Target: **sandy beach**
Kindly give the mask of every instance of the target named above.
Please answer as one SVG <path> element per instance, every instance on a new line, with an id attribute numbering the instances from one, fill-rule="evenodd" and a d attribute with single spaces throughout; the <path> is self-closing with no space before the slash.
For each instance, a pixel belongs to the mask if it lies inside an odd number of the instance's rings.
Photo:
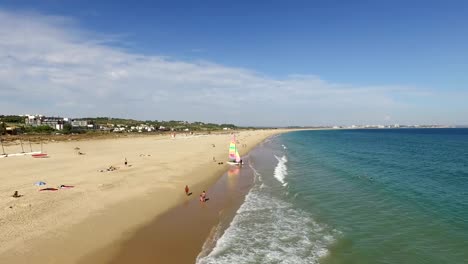
<path id="1" fill-rule="evenodd" d="M 199 202 L 198 196 L 193 194 L 187 197 L 183 203 L 163 213 L 122 240 L 115 242 L 80 259 L 79 264 L 92 263 L 110 263 L 114 264 L 137 263 L 194 263 L 198 256 L 208 254 L 215 245 L 217 240 L 229 225 L 254 182 L 254 174 L 250 166 L 250 157 L 244 157 L 246 162 L 242 167 L 232 167 L 207 190 L 207 202 Z"/>
<path id="2" fill-rule="evenodd" d="M 168 135 L 128 138 L 59 142 L 44 144 L 43 149 L 51 157 L 42 159 L 35 159 L 30 156 L 0 158 L 0 194 L 2 198 L 0 202 L 0 260 L 15 263 L 75 263 L 101 249 L 106 248 L 106 254 L 99 262 L 111 261 L 105 258 L 118 254 L 120 250 L 118 241 L 126 241 L 138 230 L 169 210 L 188 201 L 183 189 L 187 183 L 195 196 L 212 186 L 229 168 L 225 163 L 231 133 L 206 135 L 190 135 L 180 134 L 172 139 Z M 280 130 L 239 131 L 237 137 L 241 154 L 245 154 L 256 145 L 269 136 L 283 131 Z M 22 148 L 17 145 L 10 145 L 4 148 L 7 153 L 19 152 Z M 35 151 L 41 148 L 36 144 L 24 147 Z M 18 198 L 11 197 L 16 190 L 22 196 Z M 38 191 L 44 188 L 54 188 L 59 190 Z M 62 184 L 74 188 L 59 188 Z M 47 185 L 36 186 L 41 181 Z M 129 166 L 123 165 L 126 158 Z M 114 170 L 108 171 L 111 166 Z"/>

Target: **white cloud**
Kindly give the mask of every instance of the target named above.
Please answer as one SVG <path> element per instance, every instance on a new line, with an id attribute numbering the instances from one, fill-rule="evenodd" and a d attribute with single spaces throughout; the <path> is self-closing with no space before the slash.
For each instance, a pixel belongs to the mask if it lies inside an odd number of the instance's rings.
<path id="1" fill-rule="evenodd" d="M 104 37 L 81 30 L 75 21 L 66 17 L 48 16 L 35 13 L 14 13 L 0 10 L 0 113 L 40 113 L 70 116 L 101 116 L 128 117 L 142 119 L 172 119 L 229 122 L 244 125 L 297 125 L 347 123 L 385 123 L 385 116 L 391 115 L 393 121 L 417 121 L 420 116 L 405 120 L 405 112 L 418 107 L 412 103 L 415 98 L 435 98 L 430 92 L 408 87 L 395 86 L 359 87 L 327 82 L 316 76 L 294 75 L 281 79 L 265 76 L 251 70 L 229 67 L 209 62 L 198 62 L 174 60 L 163 56 L 151 56 L 138 54 L 104 44 L 109 42 Z"/>

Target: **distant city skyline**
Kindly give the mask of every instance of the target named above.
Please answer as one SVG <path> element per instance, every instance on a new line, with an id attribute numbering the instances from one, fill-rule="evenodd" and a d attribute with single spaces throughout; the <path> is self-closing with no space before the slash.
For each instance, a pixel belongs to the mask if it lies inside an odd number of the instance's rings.
<path id="1" fill-rule="evenodd" d="M 272 1 L 223 3 L 218 1 L 157 3 L 135 3 L 128 1 L 101 1 L 94 3 L 79 1 L 20 1 L 5 0 L 0 6 L 0 114 L 40 114 L 71 117 L 100 116 L 156 120 L 180 120 L 235 124 L 242 126 L 317 126 L 381 124 L 421 124 L 464 125 L 468 124 L 468 17 L 468 3 L 461 1 L 399 1 L 367 3 L 362 1 L 304 1 L 290 2 Z"/>

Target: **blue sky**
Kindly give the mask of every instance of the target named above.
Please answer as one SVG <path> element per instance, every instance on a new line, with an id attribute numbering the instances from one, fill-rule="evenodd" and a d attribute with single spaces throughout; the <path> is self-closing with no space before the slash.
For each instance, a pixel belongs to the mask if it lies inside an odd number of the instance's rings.
<path id="1" fill-rule="evenodd" d="M 468 124 L 468 106 L 464 101 L 468 96 L 468 2 L 463 1 L 185 1 L 160 2 L 156 1 L 27 1 L 7 0 L 0 3 L 0 18 L 10 22 L 3 29 L 13 41 L 3 38 L 3 56 L 10 59 L 3 63 L 8 70 L 0 84 L 5 104 L 11 110 L 66 115 L 107 115 L 149 119 L 181 119 L 236 123 L 244 125 L 303 125 L 393 123 L 421 123 Z M 235 112 L 220 113 L 221 100 L 233 98 Z M 41 101 L 24 98 L 32 90 L 42 96 Z M 67 61 L 71 53 L 78 57 L 72 64 Z M 21 51 L 30 50 L 31 56 L 25 58 Z M 41 88 L 32 88 L 31 83 L 40 84 Z M 80 103 L 86 94 L 86 106 Z M 119 60 L 110 60 L 109 53 Z M 38 38 L 40 45 L 32 45 Z M 96 87 L 91 90 L 83 85 Z"/>

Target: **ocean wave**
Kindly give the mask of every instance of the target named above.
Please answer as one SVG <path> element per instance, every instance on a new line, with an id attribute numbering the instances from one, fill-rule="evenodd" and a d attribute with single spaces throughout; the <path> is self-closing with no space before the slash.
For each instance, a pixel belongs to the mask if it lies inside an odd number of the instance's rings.
<path id="1" fill-rule="evenodd" d="M 288 161 L 285 155 L 284 155 L 280 158 L 276 156 L 275 157 L 278 161 L 278 163 L 274 170 L 274 177 L 284 186 L 288 185 L 287 184 L 285 181 L 285 179 L 288 173 L 287 170 L 286 162 Z"/>
<path id="2" fill-rule="evenodd" d="M 333 242 L 333 233 L 326 227 L 315 222 L 309 213 L 296 208 L 290 203 L 273 196 L 266 189 L 260 189 L 258 185 L 252 188 L 230 225 L 216 242 L 215 248 L 207 255 L 202 253 L 197 259 L 197 264 L 226 263 L 318 263 L 319 259 L 328 253 L 327 246 Z"/>

